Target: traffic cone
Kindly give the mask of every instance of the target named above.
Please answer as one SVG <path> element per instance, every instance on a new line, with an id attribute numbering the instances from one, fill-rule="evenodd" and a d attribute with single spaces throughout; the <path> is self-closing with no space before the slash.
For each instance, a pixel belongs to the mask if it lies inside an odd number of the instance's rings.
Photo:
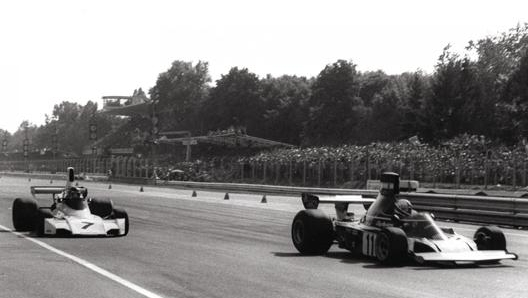
<path id="1" fill-rule="evenodd" d="M 229 195 L 227 192 L 224 197 L 224 200 L 229 200 Z"/>
<path id="2" fill-rule="evenodd" d="M 109 183 L 108 189 L 112 189 L 112 185 L 110 184 Z"/>
<path id="3" fill-rule="evenodd" d="M 197 197 L 197 194 L 195 190 L 194 189 L 191 196 L 193 197 Z"/>
<path id="4" fill-rule="evenodd" d="M 75 186 L 79 186 L 79 184 L 80 183 L 76 182 Z"/>
<path id="5" fill-rule="evenodd" d="M 50 180 L 50 184 L 53 184 L 53 180 Z"/>
<path id="6" fill-rule="evenodd" d="M 267 203 L 267 200 L 266 195 L 263 195 L 261 202 L 262 203 Z"/>
<path id="7" fill-rule="evenodd" d="M 144 192 L 143 186 L 141 186 L 139 190 L 139 192 Z"/>

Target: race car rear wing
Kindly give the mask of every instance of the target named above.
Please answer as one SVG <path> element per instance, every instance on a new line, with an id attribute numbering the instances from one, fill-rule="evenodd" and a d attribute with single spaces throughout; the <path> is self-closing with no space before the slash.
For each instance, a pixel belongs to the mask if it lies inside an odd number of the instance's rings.
<path id="1" fill-rule="evenodd" d="M 331 204 L 335 204 L 337 209 L 337 205 L 357 204 L 361 204 L 368 205 L 372 204 L 375 200 L 374 198 L 364 198 L 360 195 L 318 195 L 307 193 L 302 193 L 302 202 L 306 210 L 307 209 L 317 209 L 320 203 Z"/>
<path id="2" fill-rule="evenodd" d="M 51 194 L 54 196 L 62 192 L 66 189 L 72 186 L 72 184 L 75 178 L 74 171 L 73 167 L 68 167 L 67 169 L 68 175 L 68 179 L 66 183 L 66 187 L 48 186 L 31 186 L 30 188 L 31 194 L 35 197 L 36 194 Z"/>
<path id="3" fill-rule="evenodd" d="M 32 194 L 34 198 L 36 194 L 51 194 L 54 196 L 64 191 L 64 187 L 48 186 L 31 186 L 30 188 L 31 194 Z"/>

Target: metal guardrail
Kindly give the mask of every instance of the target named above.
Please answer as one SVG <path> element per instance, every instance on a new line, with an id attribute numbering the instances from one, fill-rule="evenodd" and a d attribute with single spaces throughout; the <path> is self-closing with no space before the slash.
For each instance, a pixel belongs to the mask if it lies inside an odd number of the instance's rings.
<path id="1" fill-rule="evenodd" d="M 410 200 L 416 209 L 422 211 L 426 211 L 434 213 L 436 218 L 449 220 L 484 223 L 524 227 L 528 227 L 528 199 L 524 198 L 516 198 L 481 196 L 444 194 L 413 193 L 401 193 L 399 198 L 404 198 Z M 274 194 L 293 196 L 299 196 L 304 192 L 333 195 L 361 195 L 365 197 L 375 197 L 379 192 L 375 190 L 365 190 L 298 187 L 263 185 L 247 184 L 219 183 L 189 182 L 187 181 L 165 181 L 157 184 L 182 188 L 245 193 Z"/>
<path id="2" fill-rule="evenodd" d="M 401 193 L 400 198 L 409 199 L 417 210 L 433 212 L 436 218 L 458 221 L 473 222 L 524 227 L 528 227 L 528 198 L 516 198 L 468 195 L 420 193 Z M 379 191 L 373 190 L 341 189 L 329 188 L 317 188 L 282 186 L 251 184 L 223 183 L 180 181 L 171 181 L 157 180 L 156 185 L 196 190 L 206 190 L 228 192 L 284 195 L 288 196 L 300 196 L 304 192 L 333 195 L 361 195 L 365 197 L 375 197 Z M 19 173 L 5 172 L 1 174 L 22 177 L 31 177 L 46 179 L 58 179 L 66 174 Z M 146 181 L 137 181 L 119 178 L 119 182 L 142 184 Z M 106 181 L 106 177 L 102 176 L 98 179 L 92 180 Z"/>
<path id="3" fill-rule="evenodd" d="M 434 213 L 437 218 L 461 221 L 487 223 L 524 227 L 528 227 L 528 199 L 521 198 L 496 197 L 446 194 L 404 193 L 399 196 L 405 198 L 411 201 L 417 210 L 429 211 Z"/>

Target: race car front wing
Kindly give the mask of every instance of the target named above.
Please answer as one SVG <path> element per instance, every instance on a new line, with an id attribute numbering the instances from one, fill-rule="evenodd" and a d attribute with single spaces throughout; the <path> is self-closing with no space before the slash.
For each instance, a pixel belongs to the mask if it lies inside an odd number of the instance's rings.
<path id="1" fill-rule="evenodd" d="M 98 235 L 112 235 L 116 236 L 125 234 L 125 218 L 109 219 L 104 219 L 94 216 L 94 219 L 81 219 L 73 217 L 55 218 L 48 218 L 44 219 L 44 235 L 68 234 L 75 235 L 97 236 Z"/>
<path id="2" fill-rule="evenodd" d="M 481 262 L 486 262 L 499 261 L 505 259 L 511 259 L 515 260 L 519 257 L 515 254 L 502 250 L 480 250 L 478 251 L 456 252 L 434 252 L 418 253 L 414 253 L 414 258 L 418 263 L 435 262 L 453 262 L 457 263 L 474 262 L 476 263 Z"/>

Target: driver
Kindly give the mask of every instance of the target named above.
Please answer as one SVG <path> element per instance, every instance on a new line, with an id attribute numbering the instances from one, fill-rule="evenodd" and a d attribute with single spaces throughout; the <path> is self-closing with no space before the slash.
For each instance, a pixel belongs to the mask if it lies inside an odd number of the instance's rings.
<path id="1" fill-rule="evenodd" d="M 412 205 L 410 201 L 406 199 L 399 199 L 395 202 L 394 207 L 394 214 L 398 216 L 401 219 L 407 218 L 411 216 L 413 212 L 412 207 Z"/>
<path id="2" fill-rule="evenodd" d="M 67 192 L 67 195 L 64 201 L 70 208 L 77 210 L 82 210 L 84 207 L 84 198 L 79 188 L 75 187 L 71 187 Z"/>

